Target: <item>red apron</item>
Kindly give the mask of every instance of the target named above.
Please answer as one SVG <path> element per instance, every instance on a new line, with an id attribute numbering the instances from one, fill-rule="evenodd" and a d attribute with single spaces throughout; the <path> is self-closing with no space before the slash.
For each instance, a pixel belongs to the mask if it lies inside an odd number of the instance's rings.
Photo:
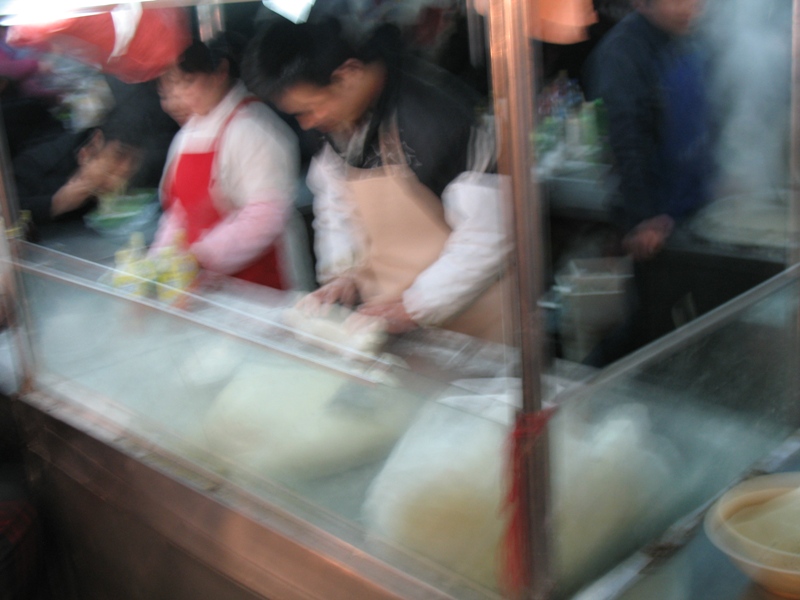
<path id="1" fill-rule="evenodd" d="M 182 153 L 175 160 L 171 169 L 171 179 L 165 187 L 167 194 L 165 205 L 168 209 L 175 202 L 179 202 L 186 215 L 186 236 L 189 246 L 201 239 L 206 232 L 212 229 L 225 218 L 215 207 L 210 191 L 213 183 L 212 172 L 220 142 L 229 124 L 241 108 L 252 102 L 257 102 L 256 97 L 244 98 L 231 113 L 221 127 L 209 152 L 199 153 Z M 237 278 L 278 289 L 286 289 L 281 271 L 275 244 L 241 271 L 232 275 Z"/>

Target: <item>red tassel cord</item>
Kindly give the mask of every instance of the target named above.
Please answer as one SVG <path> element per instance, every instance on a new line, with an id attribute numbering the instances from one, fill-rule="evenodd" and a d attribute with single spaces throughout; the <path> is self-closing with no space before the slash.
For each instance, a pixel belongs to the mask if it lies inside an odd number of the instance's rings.
<path id="1" fill-rule="evenodd" d="M 510 479 L 503 509 L 507 519 L 506 529 L 503 541 L 503 560 L 501 578 L 501 587 L 509 597 L 516 598 L 531 585 L 529 563 L 529 516 L 522 506 L 524 473 L 524 465 L 535 443 L 546 427 L 556 409 L 551 407 L 532 414 L 519 413 L 509 439 L 509 462 L 507 470 Z"/>

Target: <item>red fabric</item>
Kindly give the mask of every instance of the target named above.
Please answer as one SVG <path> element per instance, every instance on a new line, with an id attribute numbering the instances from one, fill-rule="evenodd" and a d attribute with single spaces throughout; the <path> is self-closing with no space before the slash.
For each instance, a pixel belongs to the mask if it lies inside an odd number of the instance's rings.
<path id="1" fill-rule="evenodd" d="M 171 180 L 166 187 L 167 195 L 165 204 L 168 210 L 175 201 L 179 202 L 186 214 L 186 238 L 189 245 L 201 239 L 204 234 L 225 218 L 215 207 L 211 194 L 213 166 L 216 158 L 218 144 L 227 126 L 241 107 L 258 100 L 254 98 L 247 98 L 232 112 L 221 128 L 210 151 L 203 153 L 184 153 L 176 158 Z M 233 276 L 244 280 L 279 289 L 286 289 L 275 247 L 273 246 L 262 256 Z"/>
<path id="2" fill-rule="evenodd" d="M 10 26 L 7 35 L 7 42 L 12 46 L 35 48 L 43 52 L 62 53 L 99 69 L 129 83 L 138 83 L 156 78 L 175 62 L 192 41 L 188 20 L 185 10 L 181 8 L 145 8 L 132 39 L 122 56 L 110 57 L 115 45 L 116 35 L 113 20 L 110 12 L 65 19 L 45 24 Z"/>
<path id="3" fill-rule="evenodd" d="M 509 454 L 510 460 L 509 468 L 510 482 L 505 501 L 504 510 L 508 515 L 503 550 L 503 565 L 501 586 L 509 597 L 517 598 L 531 585 L 529 565 L 530 563 L 529 516 L 522 505 L 525 461 L 538 437 L 542 434 L 555 411 L 554 407 L 531 414 L 519 414 L 509 440 L 510 450 Z"/>

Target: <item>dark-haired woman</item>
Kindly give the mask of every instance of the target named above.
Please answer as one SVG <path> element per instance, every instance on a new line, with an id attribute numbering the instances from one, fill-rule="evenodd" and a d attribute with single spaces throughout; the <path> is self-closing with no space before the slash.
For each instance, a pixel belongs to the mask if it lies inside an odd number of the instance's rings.
<path id="1" fill-rule="evenodd" d="M 182 230 L 190 252 L 204 269 L 280 289 L 293 287 L 291 269 L 285 268 L 282 238 L 291 213 L 298 168 L 297 140 L 290 129 L 266 106 L 249 93 L 240 81 L 236 48 L 224 37 L 206 44 L 196 41 L 187 49 L 177 64 L 160 79 L 162 102 L 181 106 L 190 115 L 171 145 L 160 191 L 165 212 L 153 245 L 155 249 L 170 244 Z"/>

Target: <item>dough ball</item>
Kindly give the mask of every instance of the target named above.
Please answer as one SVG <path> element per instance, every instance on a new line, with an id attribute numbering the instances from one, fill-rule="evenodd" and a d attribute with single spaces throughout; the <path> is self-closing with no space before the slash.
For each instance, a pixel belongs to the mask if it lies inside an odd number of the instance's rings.
<path id="1" fill-rule="evenodd" d="M 306 368 L 288 362 L 271 365 L 249 365 L 243 368 L 217 397 L 204 419 L 205 442 L 211 452 L 227 459 L 234 465 L 267 477 L 276 477 L 282 480 L 306 479 L 334 474 L 384 458 L 408 425 L 416 408 L 416 403 L 398 390 L 359 383 L 333 371 Z"/>
<path id="2" fill-rule="evenodd" d="M 508 428 L 496 422 L 437 404 L 425 408 L 392 453 L 370 488 L 364 505 L 365 522 L 370 530 L 488 587 L 496 587 L 501 546 L 506 525 L 503 511 Z M 588 576 L 607 559 L 609 549 L 629 549 L 631 525 L 639 522 L 668 481 L 669 463 L 652 448 L 646 409 L 635 405 L 609 413 L 603 421 L 588 424 L 564 407 L 550 426 L 553 479 L 553 508 L 557 578 L 562 585 L 571 586 Z"/>
<path id="3" fill-rule="evenodd" d="M 387 340 L 386 325 L 384 320 L 355 312 L 339 305 L 320 304 L 311 296 L 306 296 L 293 307 L 284 311 L 283 322 L 293 329 L 298 337 L 310 343 L 323 346 L 347 355 L 354 353 L 374 355 L 379 352 Z"/>
<path id="4" fill-rule="evenodd" d="M 188 349 L 188 356 L 178 365 L 178 373 L 184 383 L 196 387 L 202 387 L 221 384 L 229 379 L 243 359 L 243 353 L 233 344 L 224 340 L 218 340 L 213 342 L 202 343 L 198 345 L 192 344 Z"/>
<path id="5" fill-rule="evenodd" d="M 502 454 L 505 437 L 505 428 L 494 422 L 483 420 L 438 404 L 425 406 L 417 420 L 394 450 L 383 469 L 370 486 L 364 506 L 365 520 L 370 530 L 485 585 L 493 587 L 496 581 L 496 558 L 504 523 L 500 515 L 501 504 Z"/>

